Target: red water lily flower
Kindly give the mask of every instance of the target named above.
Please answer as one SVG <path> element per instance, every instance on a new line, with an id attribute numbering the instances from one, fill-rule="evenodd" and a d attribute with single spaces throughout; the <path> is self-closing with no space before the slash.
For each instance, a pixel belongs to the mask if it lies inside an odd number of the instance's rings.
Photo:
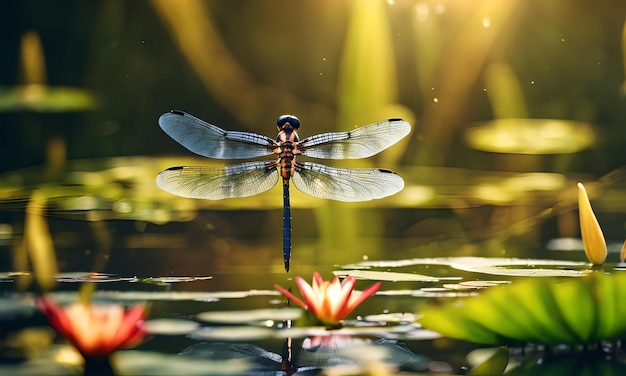
<path id="1" fill-rule="evenodd" d="M 84 304 L 79 302 L 65 307 L 59 306 L 51 300 L 44 297 L 37 300 L 37 306 L 46 316 L 51 326 L 60 334 L 75 346 L 78 351 L 86 358 L 96 358 L 107 357 L 117 350 L 123 347 L 132 347 L 138 345 L 142 340 L 144 332 L 139 324 L 144 320 L 145 309 L 143 305 L 137 305 L 127 310 L 120 304 L 102 304 L 96 303 Z"/>
<path id="2" fill-rule="evenodd" d="M 324 324 L 334 326 L 338 324 L 359 305 L 378 290 L 382 283 L 378 282 L 361 291 L 354 290 L 356 280 L 353 276 L 347 275 L 341 283 L 336 275 L 332 281 L 324 281 L 318 272 L 314 272 L 311 286 L 302 278 L 298 276 L 295 277 L 296 284 L 304 301 L 295 296 L 289 291 L 278 285 L 274 285 L 277 289 L 293 302 L 312 313 Z"/>

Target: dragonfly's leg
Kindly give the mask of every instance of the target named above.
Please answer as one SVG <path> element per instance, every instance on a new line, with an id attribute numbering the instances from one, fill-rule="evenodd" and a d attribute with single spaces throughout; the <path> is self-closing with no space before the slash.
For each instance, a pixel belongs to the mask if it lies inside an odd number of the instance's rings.
<path id="1" fill-rule="evenodd" d="M 290 208 L 289 187 L 288 180 L 287 183 L 283 185 L 283 202 L 284 206 L 283 215 L 283 246 L 284 266 L 286 271 L 288 272 L 290 267 L 291 239 L 291 212 Z"/>

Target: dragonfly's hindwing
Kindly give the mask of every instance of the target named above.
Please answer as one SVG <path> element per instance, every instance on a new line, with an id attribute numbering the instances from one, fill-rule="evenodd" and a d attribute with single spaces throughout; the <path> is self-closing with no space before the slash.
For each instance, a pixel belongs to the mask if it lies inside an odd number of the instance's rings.
<path id="1" fill-rule="evenodd" d="M 161 172 L 157 177 L 157 185 L 162 189 L 176 195 L 184 197 L 214 200 L 251 196 L 270 190 L 278 181 L 279 175 L 274 162 L 265 162 L 257 161 L 231 165 L 223 167 L 203 166 L 182 166 L 169 168 Z"/>

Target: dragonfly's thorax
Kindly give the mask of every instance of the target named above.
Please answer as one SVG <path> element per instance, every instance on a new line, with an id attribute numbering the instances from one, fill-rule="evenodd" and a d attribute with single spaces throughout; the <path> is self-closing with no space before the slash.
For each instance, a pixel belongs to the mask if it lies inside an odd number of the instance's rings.
<path id="1" fill-rule="evenodd" d="M 280 131 L 277 136 L 276 141 L 276 146 L 273 152 L 278 155 L 279 170 L 284 185 L 289 185 L 289 180 L 295 173 L 294 162 L 295 164 L 295 156 L 302 153 L 297 147 L 299 140 L 296 130 L 299 126 L 299 121 L 295 117 L 288 115 L 284 115 L 279 118 L 277 125 Z"/>
<path id="2" fill-rule="evenodd" d="M 278 155 L 281 160 L 286 158 L 291 159 L 295 158 L 295 155 L 301 154 L 301 152 L 298 148 L 299 137 L 296 131 L 287 123 L 278 134 L 276 140 L 276 147 L 273 152 Z"/>
<path id="3" fill-rule="evenodd" d="M 296 154 L 299 154 L 295 144 L 291 141 L 284 141 L 286 142 L 279 143 L 279 147 L 277 148 L 280 168 L 280 172 L 284 185 L 289 184 L 289 179 L 295 174 L 294 166 Z"/>
<path id="4" fill-rule="evenodd" d="M 290 142 L 297 142 L 299 141 L 299 137 L 295 129 L 290 126 L 288 122 L 281 129 L 280 127 L 280 132 L 278 133 L 276 141 L 280 144 L 281 143 L 289 141 Z"/>

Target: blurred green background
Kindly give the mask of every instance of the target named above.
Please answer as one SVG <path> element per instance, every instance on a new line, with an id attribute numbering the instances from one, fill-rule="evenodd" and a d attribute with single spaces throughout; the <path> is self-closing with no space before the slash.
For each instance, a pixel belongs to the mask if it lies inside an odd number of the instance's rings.
<path id="1" fill-rule="evenodd" d="M 37 33 L 42 51 L 44 82 L 51 87 L 72 87 L 88 91 L 98 103 L 89 111 L 42 110 L 35 114 L 2 103 L 2 171 L 44 163 L 46 140 L 57 135 L 66 142 L 68 159 L 131 155 L 148 155 L 184 152 L 155 126 L 160 113 L 178 107 L 227 128 L 274 134 L 273 123 L 278 114 L 293 113 L 303 118 L 303 134 L 349 128 L 380 119 L 372 105 L 401 104 L 404 108 L 389 115 L 412 115 L 416 131 L 405 161 L 448 166 L 486 168 L 494 156 L 476 153 L 461 142 L 469 123 L 503 117 L 551 118 L 587 122 L 598 128 L 599 139 L 592 149 L 573 157 L 574 170 L 602 174 L 626 162 L 621 146 L 626 135 L 624 96 L 623 30 L 626 5 L 621 1 L 512 1 L 505 4 L 497 1 L 251 1 L 132 1 L 72 1 L 57 3 L 40 0 L 3 3 L 0 82 L 7 89 L 26 82 L 27 66 L 20 58 L 21 42 L 28 33 Z M 350 97 L 385 97 L 364 103 Z M 358 123 L 350 117 L 364 118 Z"/>
<path id="2" fill-rule="evenodd" d="M 159 129 L 156 119 L 169 109 L 181 109 L 224 128 L 252 131 L 274 137 L 276 116 L 291 112 L 302 120 L 301 136 L 352 128 L 386 118 L 401 117 L 413 124 L 413 132 L 402 142 L 368 161 L 336 162 L 337 166 L 380 166 L 398 171 L 406 180 L 406 190 L 393 197 L 372 203 L 346 205 L 314 199 L 294 193 L 294 256 L 309 264 L 347 262 L 364 256 L 399 258 L 409 254 L 407 239 L 488 238 L 499 231 L 525 230 L 538 219 L 554 214 L 544 209 L 569 202 L 577 180 L 599 181 L 589 185 L 597 210 L 619 215 L 626 210 L 626 195 L 620 188 L 623 171 L 597 178 L 626 165 L 625 2 L 621 0 L 429 1 L 406 0 L 234 1 L 22 1 L 0 3 L 0 173 L 0 198 L 9 236 L 21 234 L 19 214 L 34 189 L 43 189 L 51 217 L 90 220 L 121 219 L 131 221 L 105 225 L 109 232 L 127 234 L 124 241 L 109 247 L 143 248 L 160 247 L 211 249 L 212 262 L 253 239 L 270 236 L 264 253 L 253 240 L 246 251 L 236 252 L 241 260 L 265 260 L 280 267 L 280 194 L 276 190 L 255 197 L 221 202 L 200 202 L 177 198 L 157 190 L 153 179 L 159 171 L 172 165 L 214 163 L 191 155 Z M 550 228 L 550 237 L 577 236 L 576 221 L 564 213 Z M 606 231 L 608 238 L 623 239 L 623 220 L 611 218 Z M 56 235 L 56 250 L 79 245 Z M 451 252 L 489 254 L 490 248 L 455 249 Z M 401 242 L 391 254 L 384 238 Z M 73 231 L 81 232 L 85 222 L 72 222 Z M 307 242 L 320 242 L 310 250 L 300 252 Z M 107 248 L 107 241 L 82 234 Z"/>

